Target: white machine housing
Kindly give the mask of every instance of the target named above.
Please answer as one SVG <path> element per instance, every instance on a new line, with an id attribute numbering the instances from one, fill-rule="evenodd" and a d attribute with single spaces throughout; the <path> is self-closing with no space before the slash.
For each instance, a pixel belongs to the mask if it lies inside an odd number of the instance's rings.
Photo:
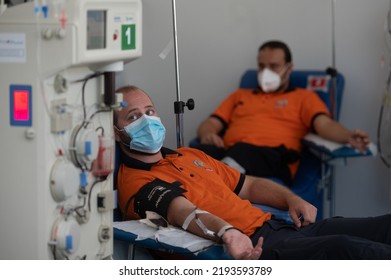
<path id="1" fill-rule="evenodd" d="M 121 71 L 124 64 L 142 56 L 142 9 L 141 0 L 47 0 L 47 6 L 37 7 L 33 4 L 41 1 L 29 2 L 8 8 L 0 15 L 0 126 L 1 130 L 0 151 L 1 156 L 0 197 L 1 224 L 0 231 L 0 259 L 104 259 L 111 258 L 113 251 L 112 225 L 114 201 L 112 172 L 114 156 L 114 144 L 112 124 L 112 111 L 119 106 L 115 98 L 112 104 L 105 102 L 104 94 L 108 94 L 103 73 Z"/>

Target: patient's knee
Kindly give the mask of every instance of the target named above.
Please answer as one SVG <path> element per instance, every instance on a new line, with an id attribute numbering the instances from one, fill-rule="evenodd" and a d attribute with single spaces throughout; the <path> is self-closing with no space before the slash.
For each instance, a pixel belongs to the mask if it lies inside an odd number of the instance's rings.
<path id="1" fill-rule="evenodd" d="M 325 248 L 326 259 L 360 259 L 364 260 L 389 259 L 391 256 L 391 246 L 362 238 L 346 235 L 336 235 L 331 237 L 326 243 Z"/>

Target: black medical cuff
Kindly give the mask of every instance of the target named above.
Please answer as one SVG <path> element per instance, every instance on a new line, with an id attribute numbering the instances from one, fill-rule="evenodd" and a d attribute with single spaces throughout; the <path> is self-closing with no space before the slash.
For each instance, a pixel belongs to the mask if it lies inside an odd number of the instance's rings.
<path id="1" fill-rule="evenodd" d="M 134 200 L 134 212 L 138 214 L 142 218 L 146 218 L 146 211 L 150 211 L 155 212 L 167 220 L 167 214 L 168 208 L 173 199 L 180 196 L 184 196 L 183 193 L 187 191 L 179 186 L 178 182 L 170 183 L 164 181 L 159 179 L 155 179 L 155 180 L 143 186 L 136 194 Z"/>
<path id="2" fill-rule="evenodd" d="M 238 181 L 237 185 L 234 190 L 234 193 L 238 195 L 240 192 L 243 186 L 245 179 L 246 176 L 244 174 L 240 174 L 239 183 Z"/>
<path id="3" fill-rule="evenodd" d="M 327 115 L 326 113 L 322 112 L 315 114 L 311 120 L 311 129 L 314 133 L 318 134 L 316 130 L 315 131 L 314 122 L 315 120 L 318 116 L 323 115 Z"/>

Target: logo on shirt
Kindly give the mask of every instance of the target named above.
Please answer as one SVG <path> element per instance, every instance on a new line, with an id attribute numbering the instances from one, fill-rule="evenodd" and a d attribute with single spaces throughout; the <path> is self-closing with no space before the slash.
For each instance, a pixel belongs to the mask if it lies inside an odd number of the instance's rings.
<path id="1" fill-rule="evenodd" d="M 279 99 L 281 100 L 277 100 L 275 103 L 274 107 L 277 108 L 283 108 L 287 106 L 288 104 L 288 100 L 286 99 Z"/>
<path id="2" fill-rule="evenodd" d="M 210 168 L 205 166 L 205 165 L 202 161 L 198 160 L 194 160 L 193 162 L 195 166 L 203 168 L 207 171 L 212 171 L 214 170 Z"/>

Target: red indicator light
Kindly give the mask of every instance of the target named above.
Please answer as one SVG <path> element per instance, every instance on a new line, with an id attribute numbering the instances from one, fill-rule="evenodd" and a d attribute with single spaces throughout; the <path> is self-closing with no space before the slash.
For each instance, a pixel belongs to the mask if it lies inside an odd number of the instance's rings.
<path id="1" fill-rule="evenodd" d="M 14 116 L 13 116 L 15 121 L 28 121 L 29 119 L 29 92 L 25 90 L 15 90 L 13 94 L 14 102 L 14 106 L 13 110 L 14 112 Z"/>

